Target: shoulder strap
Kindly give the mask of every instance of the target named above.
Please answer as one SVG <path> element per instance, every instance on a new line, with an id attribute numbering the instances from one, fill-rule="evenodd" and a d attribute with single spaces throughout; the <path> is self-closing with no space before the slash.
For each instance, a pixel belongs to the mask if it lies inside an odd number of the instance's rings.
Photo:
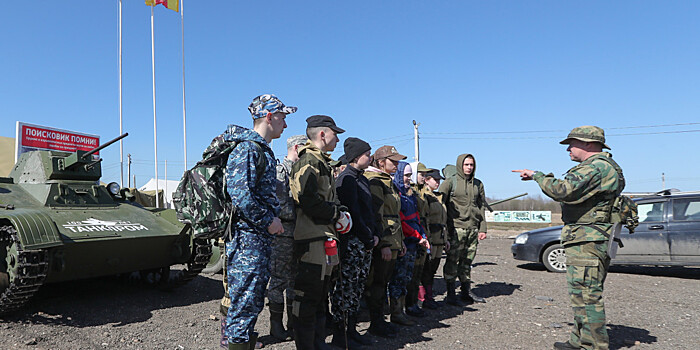
<path id="1" fill-rule="evenodd" d="M 254 144 L 259 156 L 256 165 L 256 171 L 258 179 L 258 181 L 261 179 L 267 166 L 267 158 L 265 152 L 262 148 L 262 147 L 259 143 L 255 141 L 250 141 Z"/>
<path id="2" fill-rule="evenodd" d="M 593 161 L 597 160 L 601 160 L 607 163 L 613 167 L 617 174 L 620 182 L 620 190 L 616 193 L 615 197 L 619 196 L 625 186 L 625 180 L 621 167 L 611 158 L 613 157 L 609 157 L 602 155 L 595 155 Z"/>

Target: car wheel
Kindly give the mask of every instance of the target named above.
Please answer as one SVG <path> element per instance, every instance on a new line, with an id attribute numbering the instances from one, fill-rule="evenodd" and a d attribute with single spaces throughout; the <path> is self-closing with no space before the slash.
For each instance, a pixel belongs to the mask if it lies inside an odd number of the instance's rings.
<path id="1" fill-rule="evenodd" d="M 542 255 L 542 261 L 548 271 L 561 273 L 566 271 L 566 259 L 565 250 L 563 246 L 559 244 L 554 244 L 546 248 Z"/>

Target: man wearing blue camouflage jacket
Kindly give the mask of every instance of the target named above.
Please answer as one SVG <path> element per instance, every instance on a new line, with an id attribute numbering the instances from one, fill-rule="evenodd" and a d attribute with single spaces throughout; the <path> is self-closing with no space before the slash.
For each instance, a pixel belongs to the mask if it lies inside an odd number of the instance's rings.
<path id="1" fill-rule="evenodd" d="M 296 111 L 297 107 L 286 107 L 275 95 L 265 94 L 255 98 L 248 108 L 254 120 L 253 130 L 231 124 L 224 135 L 228 140 L 240 142 L 229 155 L 225 174 L 226 188 L 238 217 L 237 221 L 232 222 L 231 235 L 227 239 L 225 247 L 226 263 L 227 292 L 231 301 L 226 318 L 224 334 L 228 344 L 228 349 L 254 349 L 257 339 L 254 328 L 258 316 L 264 306 L 265 291 L 270 275 L 270 266 L 271 244 L 275 235 L 283 232 L 283 226 L 279 217 L 279 203 L 275 195 L 276 183 L 275 158 L 269 144 L 273 139 L 279 138 L 286 127 L 285 119 L 287 115 Z M 266 165 L 261 173 L 255 168 L 262 164 Z"/>

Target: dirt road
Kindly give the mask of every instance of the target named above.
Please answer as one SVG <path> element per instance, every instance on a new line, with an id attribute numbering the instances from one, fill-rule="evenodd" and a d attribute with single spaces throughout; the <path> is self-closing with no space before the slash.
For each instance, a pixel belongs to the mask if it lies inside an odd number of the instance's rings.
<path id="1" fill-rule="evenodd" d="M 169 293 L 133 285 L 114 278 L 105 278 L 44 286 L 36 297 L 18 313 L 0 318 L 1 349 L 218 349 L 219 327 L 218 300 L 222 297 L 221 275 L 198 277 L 189 284 Z M 546 272 L 542 266 L 513 260 L 509 251 L 512 241 L 503 237 L 491 237 L 481 243 L 473 272 L 476 293 L 487 298 L 487 303 L 461 309 L 446 305 L 419 321 L 417 326 L 402 328 L 399 338 L 389 341 L 376 337 L 374 349 L 550 349 L 553 342 L 566 340 L 572 318 L 565 286 L 564 275 Z M 636 267 L 613 267 L 606 283 L 605 298 L 612 349 L 698 349 L 700 343 L 700 268 Z M 268 333 L 268 312 L 264 310 L 256 327 L 268 349 L 294 349 L 292 342 L 272 343 Z M 436 282 L 437 301 L 442 301 L 445 291 L 441 273 Z M 360 329 L 365 330 L 369 323 L 363 322 Z"/>

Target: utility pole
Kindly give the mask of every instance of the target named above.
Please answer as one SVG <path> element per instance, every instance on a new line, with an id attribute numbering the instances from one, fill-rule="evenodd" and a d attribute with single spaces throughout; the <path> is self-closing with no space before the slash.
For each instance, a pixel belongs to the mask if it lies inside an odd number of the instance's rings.
<path id="1" fill-rule="evenodd" d="M 665 180 L 665 173 L 662 173 L 662 190 L 665 190 L 666 189 Z"/>
<path id="2" fill-rule="evenodd" d="M 167 182 L 168 177 L 167 176 L 167 158 L 165 161 L 165 180 L 163 198 L 162 196 L 164 203 L 164 208 L 168 208 L 167 196 L 166 194 L 168 193 Z"/>
<path id="3" fill-rule="evenodd" d="M 419 162 L 419 139 L 418 126 L 421 125 L 414 120 L 413 119 L 414 131 L 414 146 L 415 156 L 414 158 L 416 162 Z"/>
<path id="4" fill-rule="evenodd" d="M 131 158 L 131 154 L 129 154 L 127 155 L 128 161 L 128 167 L 127 165 L 128 172 L 127 179 L 129 183 L 128 182 L 128 187 L 131 188 L 131 165 L 132 161 Z M 134 188 L 135 186 L 135 176 L 134 178 Z"/>

